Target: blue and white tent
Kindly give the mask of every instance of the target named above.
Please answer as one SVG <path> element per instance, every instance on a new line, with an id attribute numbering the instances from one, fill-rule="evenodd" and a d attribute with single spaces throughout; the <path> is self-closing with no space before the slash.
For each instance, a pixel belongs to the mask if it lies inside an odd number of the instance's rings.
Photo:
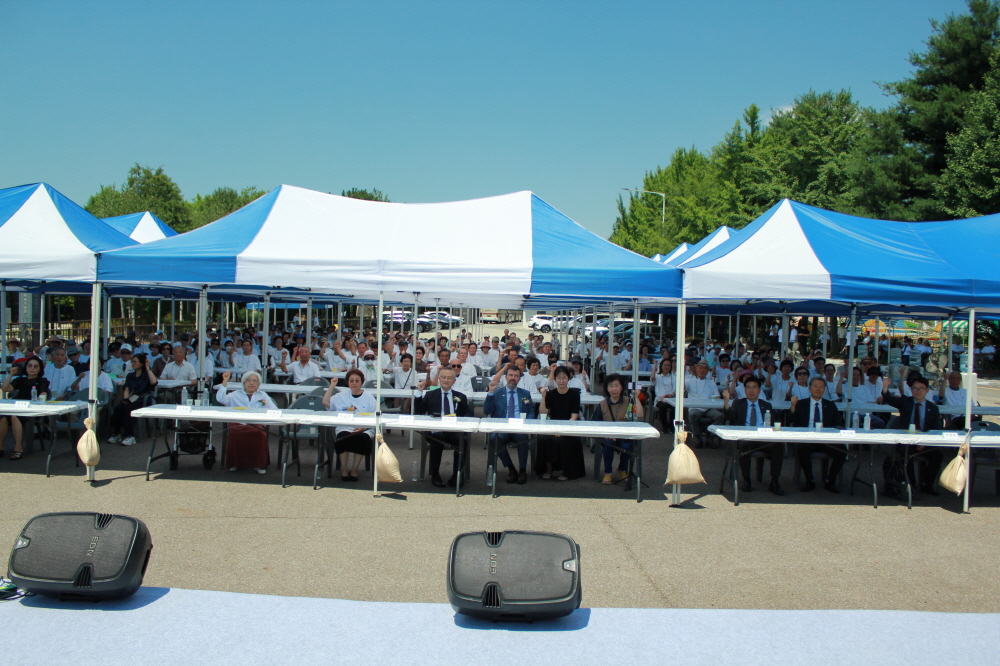
<path id="1" fill-rule="evenodd" d="M 683 241 L 682 243 L 665 255 L 656 255 L 661 258 L 658 259 L 659 263 L 670 264 L 679 257 L 688 252 L 690 245 Z"/>
<path id="2" fill-rule="evenodd" d="M 680 295 L 680 272 L 622 248 L 591 233 L 528 191 L 474 200 L 444 203 L 414 204 L 365 201 L 283 185 L 241 209 L 209 225 L 178 236 L 103 254 L 98 268 L 102 282 L 141 282 L 153 284 L 287 286 L 356 298 L 377 298 L 381 291 L 388 300 L 410 302 L 416 293 L 421 303 L 519 308 L 535 298 L 572 307 L 586 303 L 671 301 Z"/>
<path id="3" fill-rule="evenodd" d="M 0 190 L 0 279 L 23 280 L 56 280 L 91 282 L 95 281 L 97 253 L 137 244 L 133 240 L 115 230 L 46 184 L 37 183 Z"/>
<path id="4" fill-rule="evenodd" d="M 120 232 L 128 236 L 139 243 L 145 243 L 177 235 L 174 230 L 152 213 L 148 212 L 143 212 L 107 218 L 103 218 L 103 221 Z"/>
<path id="5" fill-rule="evenodd" d="M 981 267 L 971 267 L 967 247 L 978 242 L 969 230 L 970 224 L 959 222 L 915 223 L 874 220 L 827 211 L 784 199 L 727 241 L 684 265 L 684 299 L 711 301 L 778 299 L 785 301 L 835 301 L 843 303 L 899 304 L 900 310 L 914 305 L 947 308 L 1000 307 L 1000 281 Z M 983 242 L 981 252 L 988 254 L 997 246 Z M 942 236 L 951 236 L 950 246 Z M 986 259 L 975 259 L 980 266 Z"/>
<path id="6" fill-rule="evenodd" d="M 699 242 L 694 245 L 689 247 L 685 252 L 677 255 L 664 261 L 665 265 L 677 266 L 681 266 L 700 257 L 730 238 L 737 231 L 724 225 L 715 229 Z"/>

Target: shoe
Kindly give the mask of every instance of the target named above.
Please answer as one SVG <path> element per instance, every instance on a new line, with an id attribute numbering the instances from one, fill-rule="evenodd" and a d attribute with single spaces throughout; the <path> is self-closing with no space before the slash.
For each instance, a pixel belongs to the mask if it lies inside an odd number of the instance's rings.
<path id="1" fill-rule="evenodd" d="M 920 494 L 925 494 L 933 496 L 938 496 L 941 494 L 932 486 L 925 486 L 920 488 Z"/>
<path id="2" fill-rule="evenodd" d="M 527 480 L 527 475 L 525 469 L 519 470 L 517 482 L 520 486 L 526 484 Z"/>
<path id="3" fill-rule="evenodd" d="M 121 441 L 121 445 L 124 446 L 130 446 L 135 445 L 136 441 L 134 437 L 128 437 Z"/>
<path id="4" fill-rule="evenodd" d="M 239 469 L 236 467 L 232 467 L 227 471 L 231 472 L 235 472 Z"/>
<path id="5" fill-rule="evenodd" d="M 619 481 L 623 481 L 627 479 L 629 475 L 628 471 L 626 470 L 618 470 L 618 479 Z"/>
<path id="6" fill-rule="evenodd" d="M 778 496 L 785 496 L 785 491 L 781 487 L 777 480 L 773 480 L 769 486 L 770 493 L 771 492 Z"/>
<path id="7" fill-rule="evenodd" d="M 121 442 L 123 438 L 119 435 L 112 435 L 108 440 L 110 444 L 117 444 Z"/>
<path id="8" fill-rule="evenodd" d="M 506 480 L 506 483 L 511 484 L 515 483 L 518 479 L 518 471 L 514 468 L 510 468 L 509 473 Z"/>
<path id="9" fill-rule="evenodd" d="M 354 474 L 350 474 L 346 479 L 347 481 L 352 482 L 356 482 L 358 481 L 358 477 Z"/>
<path id="10" fill-rule="evenodd" d="M 432 474 L 431 482 L 433 486 L 440 488 L 444 488 L 447 486 L 442 479 L 439 474 Z"/>
<path id="11" fill-rule="evenodd" d="M 453 488 L 457 486 L 457 475 L 458 474 L 454 475 L 449 479 L 447 483 L 448 487 L 452 487 Z"/>
<path id="12" fill-rule="evenodd" d="M 834 494 L 839 494 L 839 489 L 837 488 L 835 480 L 829 480 L 824 483 L 824 489 Z"/>
<path id="13" fill-rule="evenodd" d="M 12 461 L 16 461 L 21 459 L 23 455 L 23 452 L 19 451 L 15 451 L 10 455 L 9 459 Z"/>
<path id="14" fill-rule="evenodd" d="M 607 485 L 611 485 L 612 483 L 612 475 L 609 473 L 604 475 L 602 482 L 602 484 Z"/>
<path id="15" fill-rule="evenodd" d="M 258 468 L 256 468 L 257 473 L 262 475 L 266 474 L 266 469 Z"/>
<path id="16" fill-rule="evenodd" d="M 750 479 L 744 479 L 739 482 L 739 490 L 742 492 L 752 492 L 752 485 Z"/>
<path id="17" fill-rule="evenodd" d="M 545 480 L 547 480 L 551 479 L 551 474 L 549 473 L 544 473 L 539 477 Z"/>
<path id="18" fill-rule="evenodd" d="M 5 450 L 1 449 L 0 450 L 0 458 L 4 457 L 5 454 Z"/>
<path id="19" fill-rule="evenodd" d="M 800 489 L 800 492 L 809 492 L 815 489 L 817 485 L 813 481 L 809 480 L 810 481 L 806 481 Z"/>

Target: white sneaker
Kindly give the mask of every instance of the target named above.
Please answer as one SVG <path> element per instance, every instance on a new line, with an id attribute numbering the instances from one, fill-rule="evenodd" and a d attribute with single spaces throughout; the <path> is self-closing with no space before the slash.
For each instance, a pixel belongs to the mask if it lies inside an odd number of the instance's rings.
<path id="1" fill-rule="evenodd" d="M 123 440 L 122 440 L 121 444 L 124 446 L 130 446 L 135 445 L 136 441 L 134 437 L 128 437 Z"/>
<path id="2" fill-rule="evenodd" d="M 235 472 L 239 469 L 236 467 L 231 467 L 230 469 L 229 467 L 229 472 Z"/>
<path id="3" fill-rule="evenodd" d="M 266 474 L 266 469 L 256 468 L 257 473 L 262 475 L 265 474 Z"/>
<path id="4" fill-rule="evenodd" d="M 122 441 L 122 437 L 119 435 L 114 435 L 110 437 L 109 438 L 109 443 L 113 444 L 117 444 Z"/>

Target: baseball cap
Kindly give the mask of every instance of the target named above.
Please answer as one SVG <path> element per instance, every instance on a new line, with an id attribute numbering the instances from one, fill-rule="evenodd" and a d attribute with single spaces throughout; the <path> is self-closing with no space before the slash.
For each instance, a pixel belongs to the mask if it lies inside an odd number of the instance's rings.
<path id="1" fill-rule="evenodd" d="M 500 340 L 499 336 L 493 336 L 492 339 L 493 342 L 499 342 Z"/>
<path id="2" fill-rule="evenodd" d="M 123 351 L 133 352 L 132 347 L 129 343 L 125 343 L 120 346 L 120 351 L 125 352 Z"/>

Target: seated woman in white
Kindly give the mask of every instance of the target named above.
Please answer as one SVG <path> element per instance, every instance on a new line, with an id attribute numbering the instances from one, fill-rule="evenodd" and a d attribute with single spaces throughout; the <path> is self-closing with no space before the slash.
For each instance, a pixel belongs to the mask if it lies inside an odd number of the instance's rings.
<path id="1" fill-rule="evenodd" d="M 242 468 L 255 468 L 259 474 L 265 474 L 270 460 L 266 428 L 254 424 L 232 423 L 228 427 L 228 436 L 224 464 L 232 473 Z M 243 407 L 251 409 L 277 409 L 275 402 L 263 391 L 258 390 L 261 383 L 261 376 L 255 371 L 249 371 L 243 374 L 241 380 L 243 389 L 227 393 L 226 387 L 231 377 L 231 373 L 227 371 L 222 376 L 221 386 L 217 392 L 216 399 L 222 405 L 230 407 Z"/>
<path id="2" fill-rule="evenodd" d="M 336 441 L 332 444 L 340 461 L 342 482 L 357 482 L 359 469 L 364 457 L 373 453 L 373 439 L 375 435 L 374 429 L 360 427 L 340 426 L 335 429 Z M 359 369 L 350 369 L 346 376 L 348 390 L 333 394 L 337 384 L 337 379 L 332 380 L 322 400 L 323 405 L 330 411 L 339 412 L 350 412 L 358 414 L 372 414 L 378 409 L 374 392 L 364 390 L 364 375 Z M 349 458 L 353 453 L 353 463 L 349 465 Z"/>
<path id="3" fill-rule="evenodd" d="M 232 358 L 233 368 L 240 372 L 254 371 L 260 373 L 262 369 L 260 360 L 253 352 L 253 346 L 252 341 L 245 338 L 242 342 L 242 348 L 241 352 L 233 354 Z"/>

